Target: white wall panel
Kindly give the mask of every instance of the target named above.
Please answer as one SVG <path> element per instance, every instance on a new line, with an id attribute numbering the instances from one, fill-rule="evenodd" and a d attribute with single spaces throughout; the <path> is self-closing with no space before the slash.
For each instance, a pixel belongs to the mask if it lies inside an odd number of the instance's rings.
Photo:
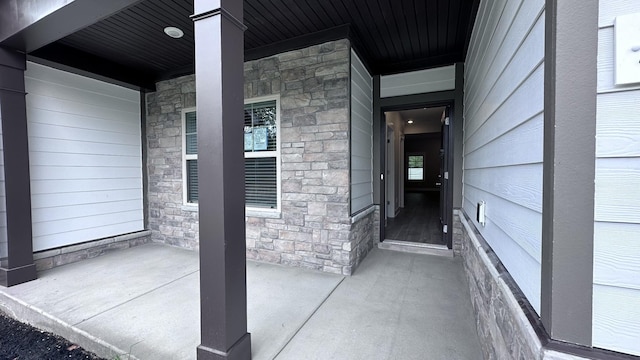
<path id="1" fill-rule="evenodd" d="M 351 129 L 350 133 L 351 141 L 351 213 L 353 214 L 366 208 L 373 204 L 373 79 L 356 54 L 352 49 L 351 54 Z"/>
<path id="2" fill-rule="evenodd" d="M 27 110 L 29 137 L 34 251 L 43 250 L 135 231 L 143 230 L 142 158 L 139 92 L 114 85 L 29 62 L 25 77 L 27 94 Z"/>
<path id="3" fill-rule="evenodd" d="M 455 66 L 452 65 L 443 67 L 393 75 L 381 76 L 380 83 L 380 98 L 424 93 L 451 90 L 455 89 Z"/>
<path id="4" fill-rule="evenodd" d="M 593 305 L 593 346 L 598 347 L 605 348 L 635 355 L 640 355 L 640 350 L 638 350 L 638 334 L 640 334 L 640 296 L 638 296 L 638 289 L 633 289 L 622 287 L 602 286 L 604 285 L 594 284 Z"/>
<path id="5" fill-rule="evenodd" d="M 543 122 L 544 96 L 544 0 L 497 0 L 481 2 L 465 66 L 464 132 L 463 207 L 467 214 L 475 214 L 477 201 L 486 201 L 487 222 L 485 226 L 475 224 L 535 309 L 540 310 L 542 194 Z"/>
<path id="6" fill-rule="evenodd" d="M 616 16 L 640 12 L 640 0 L 600 0 L 599 5 L 598 65 L 598 87 L 597 110 L 594 248 L 593 330 L 593 346 L 640 356 L 640 267 L 640 83 L 617 87 L 614 83 L 614 21 Z"/>

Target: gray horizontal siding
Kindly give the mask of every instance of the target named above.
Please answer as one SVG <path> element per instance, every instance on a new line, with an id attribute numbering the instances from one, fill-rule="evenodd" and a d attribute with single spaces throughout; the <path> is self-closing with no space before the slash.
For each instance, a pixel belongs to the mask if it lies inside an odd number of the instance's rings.
<path id="1" fill-rule="evenodd" d="M 468 214 L 476 214 L 476 203 L 486 201 L 486 226 L 476 225 L 536 310 L 540 309 L 542 195 L 543 116 L 544 90 L 544 0 L 497 0 L 481 2 L 478 18 L 473 31 L 465 68 L 464 143 L 463 207 Z"/>
<path id="2" fill-rule="evenodd" d="M 593 345 L 599 347 L 640 356 L 640 269 L 640 84 L 614 86 L 614 21 L 616 16 L 640 12 L 640 2 L 635 0 L 601 0 L 599 16 L 598 75 L 595 199 L 593 317 Z"/>
<path id="3" fill-rule="evenodd" d="M 139 92 L 29 62 L 25 77 L 27 93 L 27 110 L 29 139 L 34 251 L 42 250 L 135 231 L 143 230 L 142 165 Z"/>

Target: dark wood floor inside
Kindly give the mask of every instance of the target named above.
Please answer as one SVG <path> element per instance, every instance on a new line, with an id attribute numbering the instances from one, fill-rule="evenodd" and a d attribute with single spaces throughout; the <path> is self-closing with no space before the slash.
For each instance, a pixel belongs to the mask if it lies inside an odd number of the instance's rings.
<path id="1" fill-rule="evenodd" d="M 409 192 L 405 193 L 405 206 L 395 218 L 388 218 L 385 233 L 385 238 L 391 240 L 395 240 L 442 245 L 446 244 L 441 229 L 439 207 L 439 192 L 435 191 L 433 192 Z"/>

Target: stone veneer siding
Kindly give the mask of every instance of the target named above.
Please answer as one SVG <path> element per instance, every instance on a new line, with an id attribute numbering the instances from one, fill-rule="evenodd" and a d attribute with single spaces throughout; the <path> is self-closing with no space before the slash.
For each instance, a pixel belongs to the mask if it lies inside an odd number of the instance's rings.
<path id="1" fill-rule="evenodd" d="M 496 255 L 462 211 L 456 210 L 454 214 L 454 229 L 459 229 L 461 233 L 461 253 L 463 258 L 464 268 L 470 289 L 470 295 L 476 318 L 476 326 L 485 360 L 501 360 L 505 359 L 532 360 L 577 360 L 585 358 L 549 349 L 543 347 L 539 338 L 522 308 L 526 307 L 530 313 L 534 313 L 531 306 L 526 303 L 524 296 L 499 260 Z M 519 301 L 514 294 L 519 294 L 517 298 L 524 299 Z"/>
<path id="2" fill-rule="evenodd" d="M 67 246 L 54 249 L 40 251 L 33 254 L 34 262 L 38 271 L 47 270 L 59 266 L 97 257 L 103 255 L 112 251 L 124 249 L 145 244 L 151 242 L 151 232 L 147 230 L 131 233 Z"/>
<path id="3" fill-rule="evenodd" d="M 350 45 L 348 40 L 339 40 L 244 63 L 245 85 L 244 93 L 246 99 L 278 94 L 280 99 L 281 173 L 281 211 L 278 215 L 248 211 L 246 219 L 247 258 L 349 275 L 373 246 L 375 219 L 375 211 L 353 223 L 349 211 L 350 186 L 349 175 L 350 158 L 349 149 L 349 105 Z M 195 106 L 195 76 L 190 75 L 157 83 L 157 92 L 147 94 L 147 114 L 149 227 L 154 241 L 192 249 L 198 249 L 198 215 L 196 206 L 182 204 L 182 109 Z"/>

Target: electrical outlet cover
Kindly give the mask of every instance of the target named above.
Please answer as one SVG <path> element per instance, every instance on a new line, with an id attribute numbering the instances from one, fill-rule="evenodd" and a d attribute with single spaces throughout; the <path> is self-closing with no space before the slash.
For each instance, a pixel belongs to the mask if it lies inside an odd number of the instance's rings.
<path id="1" fill-rule="evenodd" d="M 635 13 L 616 17 L 614 28 L 615 58 L 615 85 L 625 85 L 629 84 L 640 83 L 640 13 Z"/>

